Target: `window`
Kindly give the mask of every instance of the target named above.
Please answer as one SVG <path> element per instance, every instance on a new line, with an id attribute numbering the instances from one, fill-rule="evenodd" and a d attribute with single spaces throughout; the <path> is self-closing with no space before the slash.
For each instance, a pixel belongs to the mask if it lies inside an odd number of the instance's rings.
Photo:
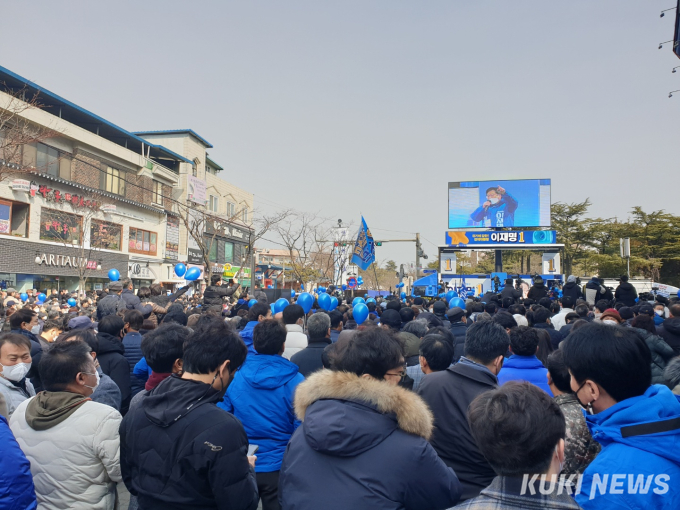
<path id="1" fill-rule="evenodd" d="M 125 194 L 125 172 L 115 168 L 107 167 L 106 172 L 102 172 L 101 177 L 100 188 L 108 192 L 124 196 Z"/>
<path id="2" fill-rule="evenodd" d="M 210 211 L 215 212 L 217 213 L 219 209 L 219 199 L 217 196 L 209 195 L 209 201 L 208 206 Z"/>
<path id="3" fill-rule="evenodd" d="M 153 194 L 152 198 L 154 204 L 163 205 L 162 185 L 163 184 L 158 181 L 153 181 Z"/>
<path id="4" fill-rule="evenodd" d="M 192 167 L 192 175 L 193 177 L 197 177 L 198 172 L 197 167 L 198 166 L 194 165 Z"/>
<path id="5" fill-rule="evenodd" d="M 0 234 L 17 236 L 18 237 L 28 237 L 29 204 L 4 200 L 0 200 Z"/>
<path id="6" fill-rule="evenodd" d="M 209 253 L 208 257 L 211 262 L 218 262 L 218 244 L 221 242 L 217 239 L 212 239 L 208 238 L 206 241 L 207 246 L 209 246 Z"/>
<path id="7" fill-rule="evenodd" d="M 96 220 L 91 220 L 90 225 L 90 243 L 91 247 L 99 249 L 106 249 L 119 251 L 121 248 L 121 242 L 122 226 L 112 223 Z"/>
<path id="8" fill-rule="evenodd" d="M 129 252 L 151 255 L 156 255 L 157 249 L 157 235 L 156 233 L 130 227 L 129 232 Z"/>
<path id="9" fill-rule="evenodd" d="M 52 176 L 57 177 L 59 176 L 59 151 L 42 143 L 38 143 L 37 146 L 36 163 L 36 167 L 40 172 L 44 172 Z"/>
<path id="10" fill-rule="evenodd" d="M 41 143 L 23 145 L 24 150 L 23 161 L 28 166 L 35 166 L 39 172 L 43 172 L 55 177 L 60 177 L 69 180 L 71 179 L 71 156 L 68 154 Z"/>
<path id="11" fill-rule="evenodd" d="M 246 208 L 244 208 L 242 212 L 242 221 L 245 223 L 247 223 L 248 219 L 248 209 Z"/>
<path id="12" fill-rule="evenodd" d="M 227 202 L 227 216 L 230 218 L 234 217 L 236 213 L 236 206 L 235 204 L 231 202 Z"/>
<path id="13" fill-rule="evenodd" d="M 234 244 L 230 242 L 225 242 L 225 246 L 224 253 L 225 262 L 229 262 L 230 263 L 234 262 Z"/>
<path id="14" fill-rule="evenodd" d="M 79 245 L 81 240 L 82 222 L 82 217 L 77 215 L 57 210 L 42 208 L 40 222 L 40 240 L 53 241 L 68 244 Z"/>

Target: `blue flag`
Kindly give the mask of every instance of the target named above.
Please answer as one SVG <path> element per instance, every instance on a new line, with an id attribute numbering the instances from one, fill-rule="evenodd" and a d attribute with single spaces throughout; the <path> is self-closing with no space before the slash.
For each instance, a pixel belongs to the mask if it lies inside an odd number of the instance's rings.
<path id="1" fill-rule="evenodd" d="M 351 262 L 359 266 L 362 270 L 366 270 L 375 260 L 375 247 L 373 238 L 362 215 L 362 226 L 360 227 L 358 236 L 355 245 Z"/>

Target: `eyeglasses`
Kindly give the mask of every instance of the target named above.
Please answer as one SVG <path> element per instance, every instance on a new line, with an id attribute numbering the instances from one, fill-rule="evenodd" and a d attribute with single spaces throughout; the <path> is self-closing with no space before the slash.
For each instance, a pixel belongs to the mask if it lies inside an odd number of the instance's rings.
<path id="1" fill-rule="evenodd" d="M 392 373 L 388 372 L 384 375 L 387 376 L 393 376 L 397 377 L 402 378 L 407 374 L 406 369 L 403 369 L 397 373 Z"/>

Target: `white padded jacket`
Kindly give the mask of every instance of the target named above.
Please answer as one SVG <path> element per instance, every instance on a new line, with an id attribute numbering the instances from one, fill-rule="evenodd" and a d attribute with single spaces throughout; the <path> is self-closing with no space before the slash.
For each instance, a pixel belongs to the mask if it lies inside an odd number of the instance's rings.
<path id="1" fill-rule="evenodd" d="M 284 351 L 282 355 L 285 358 L 289 360 L 296 353 L 307 347 L 308 343 L 308 337 L 303 331 L 303 327 L 296 324 L 286 325 L 287 334 Z"/>
<path id="2" fill-rule="evenodd" d="M 10 427 L 22 450 L 30 462 L 39 510 L 71 509 L 76 510 L 113 510 L 115 503 L 115 484 L 121 481 L 119 429 L 122 419 L 118 411 L 109 406 L 91 401 L 85 402 L 70 416 L 64 421 L 47 430 L 37 431 L 28 425 L 25 414 L 30 398 L 19 405 L 10 419 Z"/>

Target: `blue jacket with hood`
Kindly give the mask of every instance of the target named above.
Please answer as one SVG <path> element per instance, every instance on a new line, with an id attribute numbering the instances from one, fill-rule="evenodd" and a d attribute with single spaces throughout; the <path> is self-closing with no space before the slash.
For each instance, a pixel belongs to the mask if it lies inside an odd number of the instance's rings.
<path id="1" fill-rule="evenodd" d="M 506 359 L 498 375 L 498 381 L 501 386 L 510 381 L 526 381 L 542 389 L 552 397 L 552 392 L 547 382 L 547 369 L 536 356 L 526 356 L 512 355 L 510 358 Z"/>
<path id="2" fill-rule="evenodd" d="M 602 450 L 584 472 L 580 493 L 576 495 L 576 502 L 586 510 L 641 509 L 669 510 L 678 508 L 680 499 L 680 397 L 673 394 L 666 386 L 652 385 L 643 395 L 621 401 L 605 411 L 585 418 L 594 439 L 602 445 Z"/>
<path id="3" fill-rule="evenodd" d="M 246 346 L 248 351 L 248 355 L 258 354 L 257 353 L 253 345 L 253 331 L 254 327 L 258 324 L 258 321 L 249 321 L 240 333 L 239 333 Z"/>
<path id="4" fill-rule="evenodd" d="M 260 447 L 257 453 L 256 472 L 271 472 L 279 470 L 289 440 L 300 423 L 295 416 L 293 408 L 293 400 L 297 385 L 304 381 L 304 377 L 299 373 L 297 365 L 278 355 L 268 355 L 256 354 L 249 355 L 246 363 L 237 371 L 233 381 L 229 386 L 224 398 L 218 405 L 238 418 L 243 425 L 250 443 Z"/>

